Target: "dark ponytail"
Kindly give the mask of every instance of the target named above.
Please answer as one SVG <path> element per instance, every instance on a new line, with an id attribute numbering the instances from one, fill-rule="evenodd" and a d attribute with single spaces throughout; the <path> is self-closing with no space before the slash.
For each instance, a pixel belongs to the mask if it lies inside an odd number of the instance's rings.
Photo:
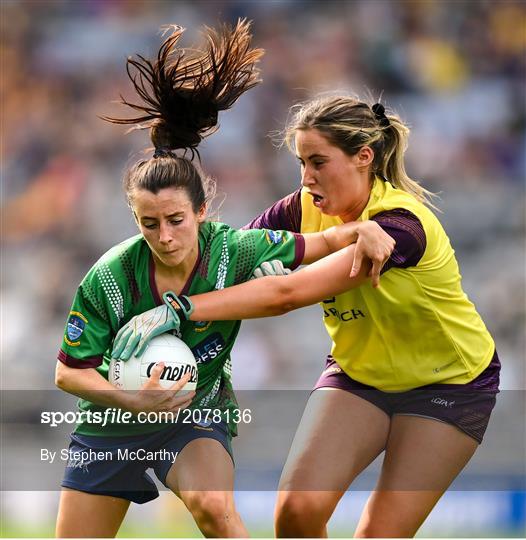
<path id="1" fill-rule="evenodd" d="M 155 192 L 165 187 L 178 187 L 187 188 L 198 180 L 205 185 L 207 181 L 191 162 L 180 166 L 175 163 L 179 160 L 190 161 L 176 155 L 176 150 L 190 151 L 190 160 L 199 157 L 198 146 L 203 139 L 218 129 L 218 113 L 231 107 L 244 92 L 260 82 L 259 71 L 255 66 L 265 51 L 261 49 L 251 49 L 250 23 L 240 19 L 234 28 L 224 24 L 216 30 L 205 26 L 204 33 L 206 45 L 203 49 L 186 49 L 176 47 L 185 29 L 174 25 L 172 32 L 159 49 L 156 60 L 150 60 L 140 55 L 127 61 L 127 72 L 136 92 L 142 100 L 142 104 L 131 103 L 121 96 L 121 103 L 137 111 L 139 115 L 132 118 L 101 117 L 111 123 L 134 125 L 133 129 L 150 129 L 150 137 L 155 149 L 154 157 L 139 162 L 126 174 L 125 189 L 129 199 L 134 189 L 141 188 Z M 169 167 L 160 176 L 165 180 L 158 183 L 159 172 L 163 167 Z"/>

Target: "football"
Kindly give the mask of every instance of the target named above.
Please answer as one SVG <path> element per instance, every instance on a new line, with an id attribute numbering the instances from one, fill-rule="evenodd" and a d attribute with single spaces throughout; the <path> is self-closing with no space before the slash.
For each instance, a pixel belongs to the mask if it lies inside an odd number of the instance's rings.
<path id="1" fill-rule="evenodd" d="M 144 353 L 140 357 L 133 356 L 127 361 L 112 359 L 110 363 L 108 378 L 110 382 L 119 389 L 128 390 L 139 390 L 148 380 L 155 365 L 160 362 L 164 362 L 165 366 L 160 378 L 160 383 L 163 388 L 170 388 L 187 373 L 191 372 L 191 377 L 182 390 L 187 391 L 195 390 L 197 384 L 197 363 L 191 350 L 182 340 L 171 334 L 166 333 L 159 336 L 152 338 Z"/>

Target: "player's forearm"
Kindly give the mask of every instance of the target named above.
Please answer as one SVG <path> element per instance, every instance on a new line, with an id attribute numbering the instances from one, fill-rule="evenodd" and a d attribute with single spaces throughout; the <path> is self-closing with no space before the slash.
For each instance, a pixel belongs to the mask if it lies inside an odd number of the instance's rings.
<path id="1" fill-rule="evenodd" d="M 363 222 L 351 222 L 335 226 L 318 233 L 310 233 L 304 234 L 305 242 L 305 255 L 303 260 L 303 264 L 309 264 L 338 251 L 356 242 L 358 238 L 360 227 L 363 226 Z"/>
<path id="2" fill-rule="evenodd" d="M 286 312 L 282 303 L 282 299 L 288 288 L 287 284 L 282 281 L 290 276 L 270 276 L 255 280 L 219 291 L 192 296 L 190 298 L 194 306 L 190 319 L 195 321 L 206 320 L 236 320 L 280 315 Z"/>
<path id="3" fill-rule="evenodd" d="M 357 241 L 360 229 L 363 225 L 363 222 L 350 222 L 331 227 L 323 232 L 326 242 L 329 247 L 331 254 L 342 249 Z"/>
<path id="4" fill-rule="evenodd" d="M 300 264 L 310 264 L 332 253 L 331 245 L 328 243 L 325 232 L 320 232 L 316 233 L 307 233 L 303 235 L 305 242 L 305 246 L 304 257 Z"/>
<path id="5" fill-rule="evenodd" d="M 190 320 L 233 320 L 281 315 L 290 311 L 319 302 L 328 297 L 333 296 L 360 285 L 365 281 L 370 265 L 365 263 L 358 276 L 350 279 L 349 274 L 354 254 L 354 246 L 351 246 L 288 276 L 270 276 L 251 281 L 222 290 L 190 297 L 195 309 Z"/>
<path id="6" fill-rule="evenodd" d="M 282 315 L 292 310 L 309 305 L 324 298 L 322 294 L 309 294 L 294 288 L 294 282 L 299 280 L 295 277 L 300 275 L 303 271 L 287 276 L 271 276 L 265 277 L 219 291 L 194 296 L 190 298 L 194 306 L 194 310 L 190 318 L 195 321 L 204 320 L 233 320 L 266 317 Z"/>
<path id="7" fill-rule="evenodd" d="M 82 369 L 69 367 L 60 362 L 57 362 L 55 379 L 55 383 L 57 387 L 64 391 L 102 406 L 115 407 L 133 411 L 134 399 L 133 394 L 125 392 L 116 388 L 107 381 L 102 375 L 92 368 Z"/>

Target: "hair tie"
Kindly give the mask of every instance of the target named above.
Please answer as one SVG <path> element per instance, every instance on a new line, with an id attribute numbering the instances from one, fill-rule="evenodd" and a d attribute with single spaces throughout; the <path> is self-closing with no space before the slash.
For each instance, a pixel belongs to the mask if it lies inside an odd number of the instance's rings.
<path id="1" fill-rule="evenodd" d="M 390 126 L 390 122 L 386 115 L 385 114 L 385 108 L 382 104 L 378 103 L 376 103 L 371 107 L 372 111 L 374 114 L 376 119 L 379 123 L 381 127 L 385 127 Z"/>
<path id="2" fill-rule="evenodd" d="M 153 156 L 156 159 L 162 157 L 168 157 L 173 155 L 169 148 L 163 147 L 156 147 Z"/>

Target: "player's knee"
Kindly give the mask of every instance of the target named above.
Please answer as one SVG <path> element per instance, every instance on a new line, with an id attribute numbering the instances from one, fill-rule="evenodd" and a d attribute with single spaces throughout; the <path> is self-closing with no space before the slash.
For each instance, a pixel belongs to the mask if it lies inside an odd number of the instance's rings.
<path id="1" fill-rule="evenodd" d="M 237 517 L 232 494 L 215 491 L 211 492 L 199 491 L 185 498 L 186 505 L 192 514 L 197 524 L 206 536 L 211 536 L 228 537 L 227 533 L 230 525 Z"/>
<path id="2" fill-rule="evenodd" d="M 312 537 L 318 536 L 318 532 L 324 529 L 327 519 L 326 514 L 316 497 L 316 493 L 296 491 L 281 493 L 276 506 L 275 525 L 276 535 L 279 537 L 303 537 L 307 536 Z"/>

